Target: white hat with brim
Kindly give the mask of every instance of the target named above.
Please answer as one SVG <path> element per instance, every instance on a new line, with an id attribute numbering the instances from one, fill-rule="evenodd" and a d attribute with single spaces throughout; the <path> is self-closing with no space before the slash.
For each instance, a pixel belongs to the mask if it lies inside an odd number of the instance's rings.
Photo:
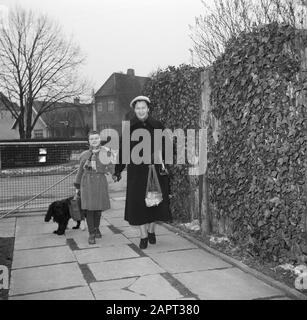
<path id="1" fill-rule="evenodd" d="M 144 96 L 139 96 L 135 98 L 131 101 L 130 106 L 132 108 L 134 108 L 135 103 L 139 101 L 144 101 L 148 103 L 149 104 L 151 103 L 150 99 L 148 97 Z"/>

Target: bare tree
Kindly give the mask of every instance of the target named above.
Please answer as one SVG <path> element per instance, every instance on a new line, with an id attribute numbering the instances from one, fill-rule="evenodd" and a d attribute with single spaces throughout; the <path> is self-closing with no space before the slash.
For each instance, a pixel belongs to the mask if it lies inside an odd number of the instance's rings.
<path id="1" fill-rule="evenodd" d="M 289 24 L 297 28 L 306 28 L 307 24 L 307 0 L 214 0 L 213 5 L 209 5 L 202 0 L 206 14 L 195 18 L 195 26 L 190 26 L 191 34 L 191 38 L 194 44 L 193 51 L 198 59 L 197 64 L 201 66 L 207 66 L 211 64 L 224 52 L 225 46 L 230 38 L 238 36 L 241 32 L 251 32 L 256 26 L 267 24 L 274 22 Z"/>
<path id="2" fill-rule="evenodd" d="M 84 63 L 84 58 L 78 46 L 74 44 L 72 38 L 68 39 L 64 36 L 60 27 L 46 16 L 37 14 L 20 8 L 17 8 L 9 13 L 8 23 L 0 29 L 0 92 L 7 96 L 12 103 L 7 103 L 3 102 L 7 108 L 18 122 L 20 138 L 31 138 L 31 134 L 34 127 L 41 114 L 52 109 L 57 102 L 63 102 L 68 100 L 83 93 L 86 87 L 84 82 L 80 81 L 78 75 L 78 69 Z M 40 108 L 34 116 L 33 112 L 33 105 L 35 100 L 41 101 Z"/>

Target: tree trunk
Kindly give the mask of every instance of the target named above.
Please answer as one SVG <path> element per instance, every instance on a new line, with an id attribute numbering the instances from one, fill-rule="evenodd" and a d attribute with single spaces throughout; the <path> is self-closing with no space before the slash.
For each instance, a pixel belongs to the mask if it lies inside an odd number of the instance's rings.
<path id="1" fill-rule="evenodd" d="M 21 108 L 20 114 L 18 120 L 18 126 L 20 139 L 25 139 L 26 134 L 25 136 L 24 120 L 24 110 Z"/>
<path id="2" fill-rule="evenodd" d="M 21 122 L 19 120 L 19 133 L 20 139 L 25 139 L 25 132 L 23 124 L 21 126 Z"/>

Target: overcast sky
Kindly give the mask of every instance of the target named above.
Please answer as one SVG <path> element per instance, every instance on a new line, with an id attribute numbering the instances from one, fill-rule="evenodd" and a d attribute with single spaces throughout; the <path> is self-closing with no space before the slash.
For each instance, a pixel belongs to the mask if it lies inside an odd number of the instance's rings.
<path id="1" fill-rule="evenodd" d="M 0 0 L 0 5 L 5 5 L 10 8 L 17 4 L 25 8 L 30 8 L 47 14 L 61 24 L 65 33 L 69 35 L 73 34 L 75 40 L 87 56 L 87 62 L 83 72 L 86 77 L 92 82 L 96 90 L 102 85 L 113 72 L 121 71 L 126 72 L 129 67 L 135 69 L 136 75 L 146 76 L 159 67 L 164 68 L 171 64 L 177 66 L 183 63 L 191 63 L 191 56 L 189 50 L 193 45 L 189 37 L 189 24 L 194 24 L 194 18 L 205 11 L 200 0 L 63 0 Z"/>

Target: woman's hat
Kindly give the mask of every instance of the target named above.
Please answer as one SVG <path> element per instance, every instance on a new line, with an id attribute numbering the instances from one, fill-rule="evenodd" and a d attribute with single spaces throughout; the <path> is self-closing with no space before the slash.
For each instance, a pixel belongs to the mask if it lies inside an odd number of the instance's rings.
<path id="1" fill-rule="evenodd" d="M 150 99 L 148 97 L 144 96 L 138 96 L 132 100 L 130 104 L 130 107 L 133 108 L 134 108 L 134 107 L 136 103 L 136 102 L 140 101 L 144 101 L 148 103 L 149 104 L 151 103 Z"/>

